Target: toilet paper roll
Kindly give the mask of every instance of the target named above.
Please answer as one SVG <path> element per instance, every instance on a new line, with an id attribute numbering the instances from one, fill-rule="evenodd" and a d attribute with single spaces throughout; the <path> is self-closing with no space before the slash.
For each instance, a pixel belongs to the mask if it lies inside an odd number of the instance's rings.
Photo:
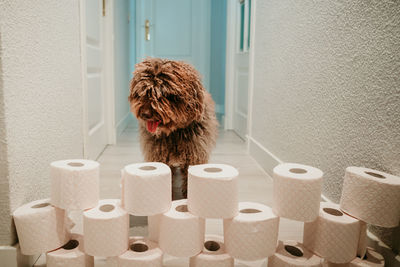
<path id="1" fill-rule="evenodd" d="M 62 266 L 75 267 L 94 267 L 94 257 L 84 254 L 83 238 L 81 235 L 75 234 L 71 234 L 70 240 L 66 244 L 60 248 L 56 250 L 46 253 L 46 261 L 47 267 L 58 267 Z"/>
<path id="2" fill-rule="evenodd" d="M 226 252 L 223 240 L 223 237 L 215 235 L 206 235 L 204 245 L 201 253 L 195 256 L 190 258 L 190 267 L 210 267 L 208 266 L 217 267 L 234 267 L 234 259 Z"/>
<path id="3" fill-rule="evenodd" d="M 319 256 L 315 255 L 307 249 L 300 243 L 296 241 L 279 241 L 275 254 L 268 258 L 268 266 L 273 267 L 293 267 L 297 266 L 306 267 L 318 267 L 322 266 L 322 260 Z"/>
<path id="4" fill-rule="evenodd" d="M 371 248 L 367 248 L 366 253 L 364 258 L 357 257 L 353 260 L 351 262 L 349 265 L 351 267 L 366 267 L 364 266 L 373 267 L 381 267 L 385 266 L 385 261 L 383 256 L 379 253 Z"/>
<path id="5" fill-rule="evenodd" d="M 400 206 L 393 203 L 400 203 L 400 177 L 399 177 L 386 173 L 366 168 L 358 167 L 347 167 L 344 178 L 343 189 L 340 204 L 340 208 L 345 212 L 358 219 L 370 224 L 385 227 L 395 227 L 399 225 L 400 217 Z"/>
<path id="6" fill-rule="evenodd" d="M 385 266 L 385 261 L 383 256 L 371 248 L 367 248 L 366 253 L 364 258 L 357 257 L 350 262 L 349 263 L 339 264 L 332 263 L 325 260 L 324 261 L 322 266 L 325 267 L 381 267 Z"/>
<path id="7" fill-rule="evenodd" d="M 51 170 L 51 204 L 57 207 L 67 210 L 83 210 L 94 207 L 98 204 L 99 198 L 99 163 L 91 160 L 77 159 L 73 159 L 71 160 L 64 160 L 52 162 L 50 166 Z"/>
<path id="8" fill-rule="evenodd" d="M 309 166 L 300 164 L 288 163 L 284 163 L 277 166 L 273 169 L 273 209 L 274 213 L 281 217 L 304 222 L 310 222 L 316 219 L 319 213 L 319 209 L 321 194 L 323 172 L 316 168 Z"/>
<path id="9" fill-rule="evenodd" d="M 277 239 L 279 227 L 279 217 L 274 214 L 271 208 L 262 204 L 250 202 L 239 202 L 239 214 L 233 218 L 224 220 L 224 237 L 226 250 L 233 258 L 248 261 L 259 260 L 270 256 L 274 254 L 277 243 Z"/>
<path id="10" fill-rule="evenodd" d="M 238 211 L 238 172 L 234 167 L 223 164 L 204 164 L 200 165 L 190 166 L 188 172 L 188 207 L 190 212 L 202 218 L 231 218 L 237 215 Z"/>
<path id="11" fill-rule="evenodd" d="M 123 172 L 123 180 L 124 190 L 123 194 L 124 198 L 124 209 L 130 214 L 138 216 L 146 216 L 158 214 L 168 211 L 171 205 L 172 198 L 171 189 L 171 171 L 169 167 L 163 163 L 153 162 L 143 163 L 131 164 L 124 167 Z"/>
<path id="12" fill-rule="evenodd" d="M 160 223 L 162 215 L 163 214 L 157 214 L 159 215 L 148 216 L 148 239 L 154 242 L 159 242 L 159 237 Z"/>
<path id="13" fill-rule="evenodd" d="M 322 266 L 325 267 L 350 267 L 350 263 L 345 263 L 339 264 L 330 262 L 326 260 L 323 260 L 323 262 Z"/>
<path id="14" fill-rule="evenodd" d="M 360 222 L 360 234 L 358 246 L 357 251 L 357 256 L 361 257 L 359 258 L 364 258 L 365 255 L 367 250 L 367 225 L 365 222 L 361 221 Z"/>
<path id="15" fill-rule="evenodd" d="M 50 199 L 44 199 L 28 203 L 18 208 L 13 214 L 15 224 L 22 254 L 27 255 L 32 255 L 44 253 L 48 251 L 56 249 L 64 245 L 69 240 L 71 224 L 64 210 L 58 208 L 50 205 Z"/>
<path id="16" fill-rule="evenodd" d="M 304 225 L 303 244 L 307 249 L 333 263 L 347 263 L 354 259 L 356 256 L 359 240 L 360 230 L 360 221 L 344 213 L 339 210 L 339 205 L 332 203 L 322 202 L 319 215 L 315 221 L 306 223 Z"/>
<path id="17" fill-rule="evenodd" d="M 104 200 L 100 200 L 98 206 L 92 209 L 85 211 L 83 215 L 84 249 L 86 253 L 93 256 L 108 257 L 118 256 L 125 252 L 128 248 L 129 215 L 120 206 L 120 201 L 116 199 L 106 199 Z"/>
<path id="18" fill-rule="evenodd" d="M 145 267 L 149 266 L 154 267 L 162 267 L 163 257 L 163 253 L 156 243 L 149 240 L 143 237 L 129 237 L 129 249 L 123 254 L 118 257 L 118 267 Z"/>
<path id="19" fill-rule="evenodd" d="M 187 203 L 186 198 L 181 200 L 173 201 L 170 210 L 162 215 L 160 224 L 159 243 L 160 248 L 166 253 L 178 257 L 191 257 L 201 252 L 203 246 L 205 230 L 205 220 L 188 212 Z"/>

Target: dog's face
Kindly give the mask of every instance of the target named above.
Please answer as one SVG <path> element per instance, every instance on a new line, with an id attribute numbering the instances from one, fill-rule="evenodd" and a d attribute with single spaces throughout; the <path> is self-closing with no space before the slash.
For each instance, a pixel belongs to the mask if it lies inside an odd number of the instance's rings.
<path id="1" fill-rule="evenodd" d="M 200 121 L 203 115 L 204 105 L 203 101 L 204 97 L 204 89 L 201 83 L 198 72 L 191 66 L 187 63 L 155 58 L 149 58 L 135 66 L 134 76 L 131 82 L 129 99 L 132 113 L 136 116 L 141 124 L 152 134 L 159 135 L 163 133 L 168 135 L 173 131 L 179 128 L 185 128 L 194 121 Z"/>

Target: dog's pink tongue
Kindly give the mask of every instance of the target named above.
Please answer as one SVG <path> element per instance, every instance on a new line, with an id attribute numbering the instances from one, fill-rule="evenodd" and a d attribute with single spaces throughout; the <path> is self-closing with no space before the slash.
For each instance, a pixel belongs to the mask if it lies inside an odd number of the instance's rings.
<path id="1" fill-rule="evenodd" d="M 158 126 L 159 122 L 160 121 L 147 121 L 147 130 L 152 133 L 154 133 L 156 130 Z"/>

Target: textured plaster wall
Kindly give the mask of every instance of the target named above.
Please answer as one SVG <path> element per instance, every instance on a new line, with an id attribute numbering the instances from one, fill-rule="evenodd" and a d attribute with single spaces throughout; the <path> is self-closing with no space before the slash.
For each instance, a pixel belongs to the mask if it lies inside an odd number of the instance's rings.
<path id="1" fill-rule="evenodd" d="M 129 0 L 121 0 L 115 1 L 114 12 L 114 52 L 115 58 L 114 62 L 115 66 L 115 120 L 117 124 L 129 113 L 128 94 L 129 96 L 129 83 L 131 76 L 129 62 L 129 24 L 128 20 L 129 12 Z M 134 22 L 134 17 L 129 20 Z"/>
<path id="2" fill-rule="evenodd" d="M 0 4 L 0 64 L 1 68 L 0 77 L 0 176 L 0 245 L 11 245 L 17 240 L 11 226 L 11 212 L 24 203 L 49 196 L 49 165 L 51 161 L 67 158 L 79 158 L 83 156 L 82 111 L 82 85 L 81 78 L 79 4 L 79 0 L 36 0 L 32 1 L 14 0 L 2 0 Z"/>
<path id="3" fill-rule="evenodd" d="M 374 168 L 400 176 L 400 1 L 310 1 L 278 0 L 264 1 L 258 0 L 257 5 L 256 16 L 254 92 L 253 98 L 251 136 L 277 157 L 285 162 L 297 162 L 316 166 L 325 172 L 323 192 L 331 201 L 338 202 L 340 198 L 344 171 L 347 166 L 353 165 Z M 381 235 L 387 243 L 398 248 L 399 229 L 387 231 Z M 377 233 L 383 229 L 373 229 Z"/>

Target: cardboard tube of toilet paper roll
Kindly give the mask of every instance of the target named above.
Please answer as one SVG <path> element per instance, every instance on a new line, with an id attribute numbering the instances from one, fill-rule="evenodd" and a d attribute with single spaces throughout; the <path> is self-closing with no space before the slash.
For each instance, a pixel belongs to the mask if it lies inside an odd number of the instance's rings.
<path id="1" fill-rule="evenodd" d="M 50 166 L 51 172 L 51 204 L 57 207 L 67 210 L 83 210 L 94 207 L 98 204 L 99 198 L 99 163 L 91 160 L 77 159 L 73 159 L 71 160 L 64 160 L 52 162 Z"/>
<path id="2" fill-rule="evenodd" d="M 277 243 L 278 232 L 279 228 L 279 217 L 274 214 L 271 208 L 262 204 L 250 202 L 239 202 L 239 214 L 233 218 L 229 219 L 224 219 L 224 238 L 226 250 L 230 255 L 236 259 L 250 261 L 259 260 L 270 256 L 274 254 Z"/>
<path id="3" fill-rule="evenodd" d="M 181 200 L 173 201 L 170 210 L 162 215 L 160 224 L 159 243 L 160 248 L 166 253 L 178 257 L 191 257 L 201 252 L 204 243 L 205 225 L 205 220 L 192 214 L 188 211 L 186 198 Z"/>
<path id="4" fill-rule="evenodd" d="M 366 266 L 373 267 L 381 267 L 385 266 L 385 261 L 383 256 L 379 253 L 371 248 L 367 248 L 365 256 L 363 258 L 357 257 L 353 260 L 350 262 L 349 266 L 352 267 L 362 267 Z"/>
<path id="5" fill-rule="evenodd" d="M 273 169 L 273 209 L 274 213 L 281 217 L 304 222 L 310 222 L 316 219 L 319 213 L 323 172 L 316 168 L 309 166 L 300 164 L 288 163 L 284 163 L 277 166 Z"/>
<path id="6" fill-rule="evenodd" d="M 83 217 L 84 247 L 86 253 L 93 256 L 108 257 L 118 256 L 125 252 L 128 248 L 129 217 L 125 210 L 122 209 L 120 205 L 120 201 L 116 199 L 106 199 L 104 200 L 100 200 L 98 205 L 94 208 L 84 212 Z"/>
<path id="7" fill-rule="evenodd" d="M 285 267 L 289 266 L 293 267 L 297 266 L 302 267 L 320 267 L 322 263 L 322 259 L 319 256 L 315 255 L 307 249 L 300 242 L 294 241 L 288 240 L 290 241 L 279 241 L 275 254 L 268 258 L 268 267 Z"/>
<path id="8" fill-rule="evenodd" d="M 158 267 L 162 267 L 163 253 L 156 243 L 151 241 L 146 238 L 136 236 L 138 237 L 129 237 L 129 249 L 124 253 L 118 257 L 118 267 L 138 267 L 147 266 Z"/>
<path id="9" fill-rule="evenodd" d="M 190 267 L 207 267 L 211 266 L 216 267 L 234 267 L 234 259 L 226 252 L 223 240 L 223 237 L 215 235 L 206 235 L 204 245 L 201 253 L 195 256 L 190 258 Z"/>
<path id="10" fill-rule="evenodd" d="M 352 216 L 367 223 L 383 227 L 395 227 L 399 225 L 400 217 L 400 206 L 393 203 L 400 203 L 400 177 L 395 176 L 390 174 L 371 169 L 358 167 L 347 167 L 344 178 L 343 189 L 340 203 L 340 207 L 343 211 Z"/>
<path id="11" fill-rule="evenodd" d="M 162 215 L 163 214 L 160 214 L 156 215 L 148 216 L 148 239 L 151 241 L 158 243 L 159 241 L 159 237 L 160 223 Z"/>
<path id="12" fill-rule="evenodd" d="M 83 237 L 78 234 L 71 234 L 70 240 L 66 244 L 60 248 L 56 250 L 46 253 L 46 261 L 47 267 L 57 267 L 61 266 L 76 267 L 94 267 L 94 257 L 85 254 L 84 252 Z"/>
<path id="13" fill-rule="evenodd" d="M 140 216 L 148 216 L 163 213 L 169 210 L 172 201 L 171 186 L 171 171 L 169 167 L 163 163 L 153 162 L 143 163 L 131 164 L 124 167 L 123 175 L 124 193 L 124 209 L 130 214 Z"/>
<path id="14" fill-rule="evenodd" d="M 360 221 L 340 211 L 339 205 L 333 203 L 321 202 L 321 206 L 319 215 L 315 221 L 306 223 L 304 225 L 303 244 L 307 249 L 333 263 L 347 263 L 354 259 L 356 256 L 359 240 L 360 230 Z"/>
<path id="15" fill-rule="evenodd" d="M 64 210 L 55 207 L 50 204 L 50 199 L 44 199 L 28 203 L 18 208 L 13 214 L 20 245 L 21 253 L 25 255 L 32 255 L 44 253 L 48 251 L 56 249 L 64 245 L 69 239 L 70 234 L 69 231 L 71 226 Z"/>
<path id="16" fill-rule="evenodd" d="M 188 172 L 188 207 L 190 212 L 202 218 L 231 218 L 237 215 L 238 211 L 238 172 L 234 167 L 223 164 L 204 164 L 200 165 L 190 166 Z"/>

